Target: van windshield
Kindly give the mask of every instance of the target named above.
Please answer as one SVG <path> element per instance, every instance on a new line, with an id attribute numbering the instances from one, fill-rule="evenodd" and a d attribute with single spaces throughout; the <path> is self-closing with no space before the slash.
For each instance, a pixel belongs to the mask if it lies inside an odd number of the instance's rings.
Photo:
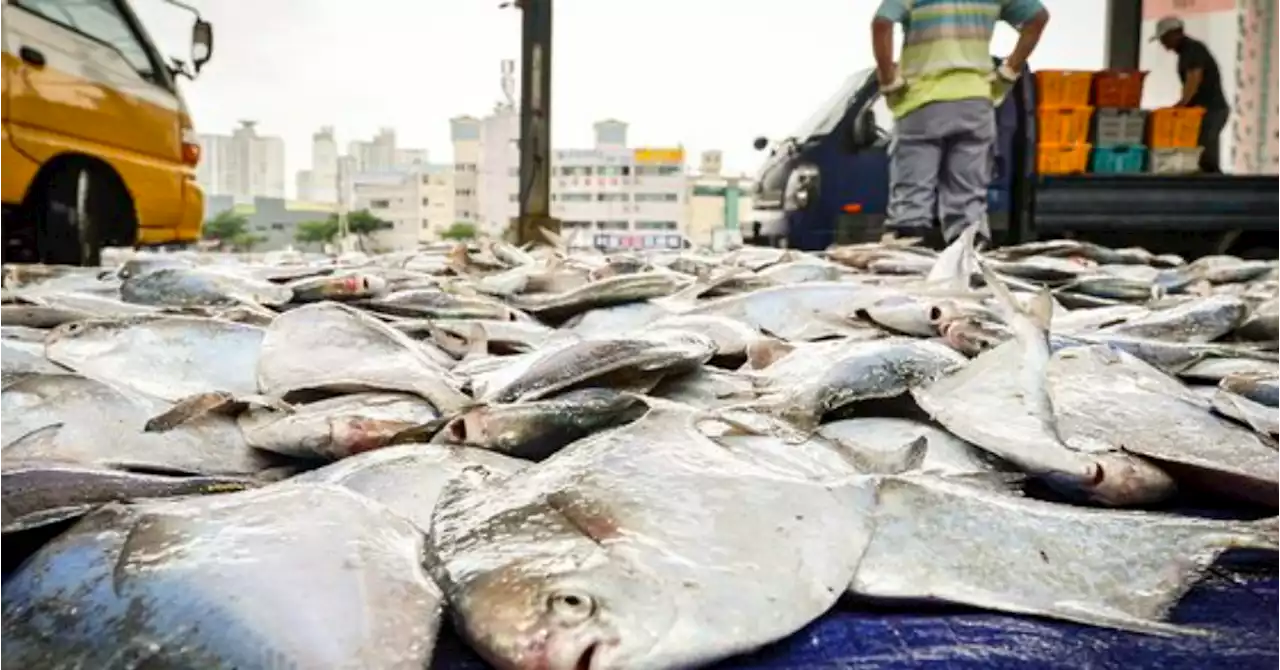
<path id="1" fill-rule="evenodd" d="M 854 96 L 872 74 L 871 67 L 858 71 L 847 78 L 836 92 L 829 98 L 808 118 L 789 137 L 801 142 L 816 136 L 826 135 L 832 131 L 844 115 Z"/>

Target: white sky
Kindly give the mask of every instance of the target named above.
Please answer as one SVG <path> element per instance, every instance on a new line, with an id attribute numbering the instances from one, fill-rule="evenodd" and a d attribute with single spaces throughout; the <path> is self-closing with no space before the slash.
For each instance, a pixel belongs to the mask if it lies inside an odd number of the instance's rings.
<path id="1" fill-rule="evenodd" d="M 630 123 L 629 143 L 634 146 L 684 144 L 690 157 L 705 149 L 722 149 L 728 170 L 753 172 L 762 156 L 750 148 L 755 135 L 779 136 L 791 131 L 854 70 L 872 65 L 868 26 L 877 0 L 555 0 L 553 70 L 553 144 L 558 148 L 591 146 L 593 121 L 613 116 Z M 520 12 L 498 8 L 499 0 L 187 0 L 215 25 L 214 57 L 196 82 L 182 82 L 199 132 L 228 133 L 240 119 L 257 119 L 259 131 L 286 139 L 286 182 L 292 191 L 295 171 L 310 166 L 310 135 L 321 125 L 335 125 L 341 150 L 350 139 L 368 139 L 380 125 L 394 127 L 400 147 L 427 148 L 434 162 L 451 162 L 448 118 L 462 114 L 485 115 L 500 97 L 499 60 L 520 57 Z M 1039 68 L 1101 68 L 1104 63 L 1105 0 L 1048 0 L 1053 19 L 1032 63 Z M 190 15 L 156 0 L 133 0 L 133 5 L 168 56 L 188 54 Z M 1007 54 L 1016 36 L 1004 25 L 998 31 L 993 51 Z"/>

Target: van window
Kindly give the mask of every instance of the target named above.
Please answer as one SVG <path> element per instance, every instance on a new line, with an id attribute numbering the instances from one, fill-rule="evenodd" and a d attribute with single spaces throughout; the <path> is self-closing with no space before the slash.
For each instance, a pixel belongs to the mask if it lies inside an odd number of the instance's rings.
<path id="1" fill-rule="evenodd" d="M 876 123 L 877 127 L 891 135 L 894 128 L 895 120 L 883 96 L 877 95 L 871 106 L 872 113 Z"/>
<path id="2" fill-rule="evenodd" d="M 51 21 L 102 42 L 116 49 L 135 71 L 147 79 L 155 80 L 154 67 L 142 43 L 113 0 L 14 0 L 14 4 L 39 14 Z"/>

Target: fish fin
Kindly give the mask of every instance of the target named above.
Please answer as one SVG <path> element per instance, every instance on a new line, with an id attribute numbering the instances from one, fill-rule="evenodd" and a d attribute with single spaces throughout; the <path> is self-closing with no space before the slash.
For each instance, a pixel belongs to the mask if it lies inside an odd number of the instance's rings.
<path id="1" fill-rule="evenodd" d="M 419 444 L 430 443 L 456 416 L 437 418 L 397 432 L 388 439 L 385 445 L 387 447 L 406 444 Z"/>
<path id="2" fill-rule="evenodd" d="M 1030 305 L 1025 308 L 1021 306 L 1007 286 L 985 262 L 979 262 L 978 266 L 986 284 L 993 292 L 999 304 L 1004 310 L 1012 315 L 1018 315 L 1028 318 L 1035 326 L 1043 331 L 1047 332 L 1050 328 L 1054 306 L 1052 292 L 1046 288 L 1042 288 L 1037 292 Z"/>
<path id="3" fill-rule="evenodd" d="M 1050 612 L 1044 614 L 1068 620 L 1096 626 L 1170 637 L 1177 636 L 1195 636 L 1210 637 L 1214 635 L 1212 631 L 1158 620 L 1139 617 L 1128 613 L 1107 608 L 1099 608 L 1088 603 L 1065 602 L 1061 601 L 1055 604 Z"/>
<path id="4" fill-rule="evenodd" d="M 760 370 L 766 368 L 796 349 L 795 345 L 775 338 L 763 337 L 748 343 L 746 350 L 747 359 L 746 367 L 751 370 Z"/>
<path id="5" fill-rule="evenodd" d="M 1247 549 L 1276 550 L 1280 545 L 1280 517 L 1271 517 L 1262 519 L 1234 524 L 1235 529 L 1241 534 L 1230 544 L 1230 548 Z"/>
<path id="6" fill-rule="evenodd" d="M 542 236 L 548 243 L 556 249 L 559 250 L 565 249 L 565 241 L 562 236 L 545 227 L 540 227 L 539 230 Z"/>
<path id="7" fill-rule="evenodd" d="M 975 472 L 940 475 L 943 480 L 950 481 L 977 488 L 986 489 L 1018 496 L 1024 495 L 1024 487 L 1031 477 L 1025 473 L 1017 472 L 991 471 L 993 472 Z"/>
<path id="8" fill-rule="evenodd" d="M 21 443 L 30 441 L 34 442 L 43 439 L 50 439 L 59 432 L 64 425 L 64 422 L 55 422 L 30 431 L 24 434 L 12 441 L 4 444 L 5 449 L 15 446 Z"/>
<path id="9" fill-rule="evenodd" d="M 899 475 L 920 469 L 928 452 L 928 438 L 922 435 L 907 443 L 900 448 L 889 452 L 880 452 L 867 449 L 852 441 L 826 437 L 827 440 L 839 446 L 841 454 L 858 473 L 866 475 Z"/>
<path id="10" fill-rule="evenodd" d="M 1042 289 L 1035 296 L 1028 307 L 1027 314 L 1034 324 L 1043 331 L 1048 332 L 1050 328 L 1054 306 L 1052 294 L 1048 289 Z"/>
<path id="11" fill-rule="evenodd" d="M 144 426 L 144 432 L 166 432 L 188 422 L 214 412 L 233 412 L 237 406 L 243 407 L 244 403 L 227 392 L 207 392 L 189 396 L 175 403 L 171 408 L 148 420 Z"/>
<path id="12" fill-rule="evenodd" d="M 469 330 L 467 348 L 462 360 L 466 361 L 489 356 L 489 339 L 486 330 L 482 324 L 474 323 Z"/>

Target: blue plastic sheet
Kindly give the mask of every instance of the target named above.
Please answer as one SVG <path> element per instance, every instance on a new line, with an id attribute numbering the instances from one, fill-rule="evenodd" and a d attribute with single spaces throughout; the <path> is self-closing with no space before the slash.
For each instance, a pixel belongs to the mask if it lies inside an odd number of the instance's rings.
<path id="1" fill-rule="evenodd" d="M 1170 620 L 1211 631 L 1214 635 L 1166 637 L 1134 634 L 1033 618 L 979 613 L 923 613 L 856 611 L 843 604 L 799 633 L 752 655 L 723 663 L 720 668 L 771 670 L 810 668 L 887 669 L 925 668 L 954 670 L 1067 669 L 1122 669 L 1147 668 L 1199 670 L 1214 668 L 1275 670 L 1280 659 L 1277 650 L 1277 580 L 1269 577 L 1239 583 L 1211 577 L 1188 594 L 1174 611 Z M 438 670 L 479 670 L 488 667 L 451 634 L 443 635 L 432 667 Z"/>

